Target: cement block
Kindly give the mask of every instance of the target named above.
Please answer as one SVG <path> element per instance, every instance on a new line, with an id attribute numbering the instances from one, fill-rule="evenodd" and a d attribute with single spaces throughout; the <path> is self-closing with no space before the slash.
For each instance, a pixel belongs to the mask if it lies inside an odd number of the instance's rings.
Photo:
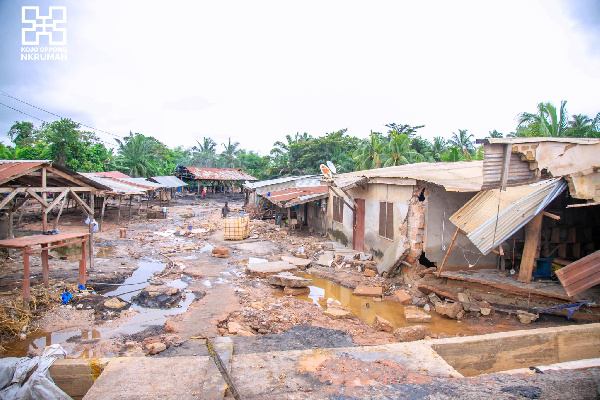
<path id="1" fill-rule="evenodd" d="M 379 297 L 383 296 L 382 295 L 383 288 L 381 287 L 358 286 L 357 286 L 353 292 L 353 295 L 360 296 Z"/>

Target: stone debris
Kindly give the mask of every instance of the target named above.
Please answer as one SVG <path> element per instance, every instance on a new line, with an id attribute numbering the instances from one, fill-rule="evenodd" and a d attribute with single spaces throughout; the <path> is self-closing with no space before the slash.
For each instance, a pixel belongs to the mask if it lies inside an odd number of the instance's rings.
<path id="1" fill-rule="evenodd" d="M 369 269 L 365 269 L 364 274 L 365 276 L 370 277 L 375 277 L 377 274 L 377 272 L 373 270 Z"/>
<path id="2" fill-rule="evenodd" d="M 381 297 L 383 292 L 383 288 L 380 286 L 371 287 L 369 286 L 357 286 L 353 292 L 352 294 L 358 296 L 380 297 Z"/>
<path id="3" fill-rule="evenodd" d="M 115 297 L 112 298 L 104 302 L 104 306 L 111 309 L 120 309 L 126 306 L 128 304 L 127 303 L 122 301 Z"/>
<path id="4" fill-rule="evenodd" d="M 227 327 L 229 334 L 236 334 L 241 330 L 242 326 L 238 323 L 234 321 L 230 321 L 227 323 Z"/>
<path id="5" fill-rule="evenodd" d="M 491 308 L 485 307 L 481 307 L 480 311 L 482 315 L 487 316 L 492 312 Z"/>
<path id="6" fill-rule="evenodd" d="M 351 311 L 343 307 L 329 307 L 328 309 L 324 311 L 324 314 L 333 319 L 349 319 L 354 317 L 354 316 Z"/>
<path id="7" fill-rule="evenodd" d="M 299 267 L 307 267 L 311 262 L 312 261 L 305 258 L 302 258 L 286 256 L 281 256 L 282 261 L 285 261 Z M 306 254 L 301 254 L 304 255 Z"/>
<path id="8" fill-rule="evenodd" d="M 164 343 L 160 342 L 155 342 L 157 343 L 152 343 L 148 345 L 146 345 L 146 353 L 149 355 L 153 355 L 158 354 L 164 351 L 167 347 Z"/>
<path id="9" fill-rule="evenodd" d="M 471 300 L 470 296 L 466 293 L 461 292 L 459 293 L 458 294 L 458 299 L 462 304 L 464 311 L 470 311 L 470 306 Z"/>
<path id="10" fill-rule="evenodd" d="M 151 308 L 169 309 L 174 307 L 182 300 L 182 295 L 179 289 L 167 286 L 158 286 L 150 285 L 145 288 L 137 295 L 132 298 L 132 302 L 144 307 Z"/>
<path id="11" fill-rule="evenodd" d="M 220 258 L 224 258 L 229 257 L 229 251 L 227 248 L 221 247 L 217 247 L 212 250 L 212 256 L 215 257 Z"/>
<path id="12" fill-rule="evenodd" d="M 405 320 L 408 322 L 427 323 L 431 323 L 431 315 L 430 315 L 416 306 L 405 306 L 404 308 Z"/>
<path id="13" fill-rule="evenodd" d="M 248 264 L 246 268 L 246 272 L 250 275 L 259 277 L 264 278 L 271 275 L 278 274 L 282 272 L 293 272 L 297 270 L 296 266 L 288 262 L 284 261 L 279 261 L 275 262 L 257 263 Z"/>
<path id="14" fill-rule="evenodd" d="M 462 306 L 460 303 L 448 302 L 443 303 L 439 302 L 435 304 L 435 311 L 439 313 L 452 319 L 457 319 L 457 317 L 461 311 L 464 311 Z"/>
<path id="15" fill-rule="evenodd" d="M 517 311 L 517 316 L 519 320 L 520 323 L 525 324 L 529 324 L 538 319 L 538 315 L 521 310 Z"/>
<path id="16" fill-rule="evenodd" d="M 376 314 L 373 324 L 373 328 L 378 331 L 391 332 L 393 332 L 394 327 L 392 323 Z"/>
<path id="17" fill-rule="evenodd" d="M 426 338 L 431 336 L 431 332 L 429 328 L 425 326 L 421 325 L 416 325 L 414 326 L 400 328 L 396 329 L 393 334 L 397 341 L 402 342 L 407 342 L 411 341 L 422 340 Z"/>
<path id="18" fill-rule="evenodd" d="M 283 293 L 286 295 L 290 295 L 294 296 L 308 294 L 310 293 L 310 288 L 308 287 L 289 287 L 285 286 L 284 289 Z"/>
<path id="19" fill-rule="evenodd" d="M 313 282 L 312 279 L 298 277 L 288 272 L 284 272 L 277 274 L 268 276 L 268 280 L 269 284 L 274 285 L 295 288 L 302 288 L 310 286 Z"/>
<path id="20" fill-rule="evenodd" d="M 405 305 L 411 305 L 413 300 L 412 296 L 407 292 L 404 290 L 397 290 L 393 292 L 393 293 L 398 301 L 402 304 Z"/>

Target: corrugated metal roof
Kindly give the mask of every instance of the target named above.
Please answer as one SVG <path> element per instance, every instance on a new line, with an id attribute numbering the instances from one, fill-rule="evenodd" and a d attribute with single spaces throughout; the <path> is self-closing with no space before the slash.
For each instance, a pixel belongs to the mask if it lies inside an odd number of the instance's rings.
<path id="1" fill-rule="evenodd" d="M 468 237 L 483 254 L 487 254 L 495 247 L 504 241 L 541 211 L 568 186 L 562 178 L 556 178 L 527 185 L 511 187 L 501 193 L 499 189 L 481 191 L 449 218 L 451 222 L 465 233 Z"/>
<path id="2" fill-rule="evenodd" d="M 105 171 L 103 172 L 95 172 L 96 175 L 100 177 L 111 178 L 131 178 L 130 176 L 123 173 L 119 171 Z"/>
<path id="3" fill-rule="evenodd" d="M 504 159 L 504 145 L 484 144 L 485 155 L 483 165 L 484 182 L 481 189 L 488 189 L 499 188 L 500 184 Z M 538 178 L 536 171 L 530 168 L 530 163 L 522 160 L 518 153 L 511 153 L 508 171 L 507 186 L 515 186 L 535 182 Z"/>
<path id="4" fill-rule="evenodd" d="M 600 250 L 572 263 L 567 266 L 556 271 L 556 274 L 568 295 L 572 296 L 596 285 L 600 284 Z"/>
<path id="5" fill-rule="evenodd" d="M 164 187 L 157 183 L 149 181 L 148 179 L 140 177 L 137 178 L 118 178 L 119 179 L 118 180 L 126 182 L 130 184 L 137 185 L 140 187 L 144 188 L 146 190 L 154 190 Z M 113 179 L 117 179 L 117 178 L 113 178 Z"/>
<path id="6" fill-rule="evenodd" d="M 264 198 L 281 207 L 288 207 L 327 197 L 328 195 L 328 186 L 316 186 L 314 187 L 306 187 L 292 188 L 275 192 L 271 192 L 270 195 L 262 195 Z"/>
<path id="7" fill-rule="evenodd" d="M 158 183 L 164 187 L 171 188 L 175 188 L 185 186 L 188 184 L 184 182 L 178 178 L 174 176 L 154 176 L 156 177 L 151 177 L 150 179 Z"/>
<path id="8" fill-rule="evenodd" d="M 519 137 L 517 138 L 490 138 L 480 139 L 476 140 L 477 143 L 482 144 L 488 143 L 493 144 L 517 144 L 528 143 L 551 142 L 557 142 L 579 144 L 595 144 L 600 143 L 600 138 L 576 138 L 554 137 Z"/>
<path id="9" fill-rule="evenodd" d="M 447 191 L 468 192 L 480 191 L 483 183 L 483 161 L 471 161 L 469 162 L 451 162 L 421 163 L 359 171 L 339 175 L 335 178 L 341 178 L 362 176 L 369 178 L 399 178 L 420 180 L 433 183 L 444 187 Z"/>
<path id="10" fill-rule="evenodd" d="M 105 178 L 97 176 L 95 173 L 82 173 L 85 177 L 106 187 L 109 192 L 110 193 L 126 195 L 131 195 L 146 194 L 147 190 L 141 187 L 113 178 Z"/>
<path id="11" fill-rule="evenodd" d="M 39 170 L 43 167 L 55 169 L 63 174 L 57 174 L 49 170 L 46 178 L 47 186 L 52 187 L 79 186 L 83 183 L 83 186 L 88 186 L 100 190 L 108 190 L 109 188 L 85 177 L 84 175 L 67 168 L 46 160 L 0 160 L 0 185 L 5 184 L 10 182 L 10 185 L 28 187 L 37 186 L 32 182 L 40 180 L 39 175 L 34 177 L 28 177 L 27 171 L 32 173 Z M 71 177 L 72 179 L 65 178 L 64 175 Z"/>
<path id="12" fill-rule="evenodd" d="M 256 181 L 257 179 L 240 169 L 230 168 L 214 168 L 192 167 L 180 167 L 186 170 L 198 180 L 210 180 L 233 181 Z"/>
<path id="13" fill-rule="evenodd" d="M 244 186 L 249 189 L 256 189 L 288 182 L 294 182 L 294 181 L 307 178 L 318 177 L 317 175 L 305 175 L 303 176 L 294 176 L 278 178 L 269 180 L 265 180 L 256 182 L 249 183 L 245 183 Z"/>

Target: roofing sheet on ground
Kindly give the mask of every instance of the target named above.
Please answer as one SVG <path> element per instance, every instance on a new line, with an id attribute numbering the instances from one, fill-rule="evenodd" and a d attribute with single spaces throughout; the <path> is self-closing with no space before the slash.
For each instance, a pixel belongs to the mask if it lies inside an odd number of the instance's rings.
<path id="1" fill-rule="evenodd" d="M 442 186 L 448 191 L 467 192 L 476 192 L 480 190 L 483 184 L 483 161 L 466 161 L 464 162 L 445 162 L 427 163 L 427 162 L 367 170 L 353 172 L 339 175 L 335 178 L 342 178 L 362 176 L 369 178 L 398 178 L 419 180 L 433 183 Z"/>
<path id="2" fill-rule="evenodd" d="M 481 191 L 450 217 L 450 221 L 466 235 L 483 254 L 487 254 L 495 247 L 503 242 L 540 212 L 568 186 L 561 177 L 543 181 L 527 185 L 511 187 L 502 192 L 498 189 Z"/>

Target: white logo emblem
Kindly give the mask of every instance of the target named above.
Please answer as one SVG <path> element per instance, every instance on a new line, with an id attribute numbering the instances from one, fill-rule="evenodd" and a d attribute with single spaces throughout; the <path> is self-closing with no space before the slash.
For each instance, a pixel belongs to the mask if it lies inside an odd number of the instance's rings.
<path id="1" fill-rule="evenodd" d="M 22 27 L 22 45 L 40 45 L 40 36 L 48 36 L 49 45 L 66 45 L 66 28 L 60 28 L 56 24 L 66 24 L 66 7 L 62 6 L 53 6 L 49 7 L 48 16 L 41 16 L 40 11 L 38 6 L 22 6 L 22 23 L 27 24 L 31 24 L 31 27 Z"/>

